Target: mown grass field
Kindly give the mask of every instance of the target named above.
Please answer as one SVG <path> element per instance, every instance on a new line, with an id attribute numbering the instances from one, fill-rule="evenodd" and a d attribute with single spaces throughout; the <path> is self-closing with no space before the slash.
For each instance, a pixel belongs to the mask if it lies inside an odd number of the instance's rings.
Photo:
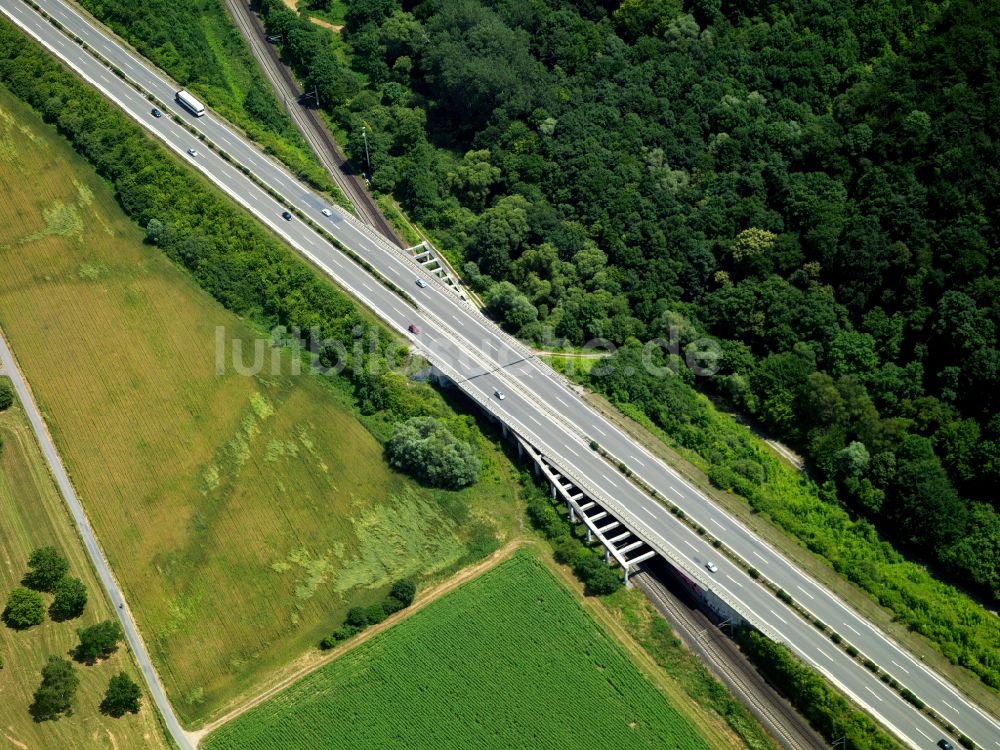
<path id="1" fill-rule="evenodd" d="M 569 592 L 529 553 L 521 553 L 310 675 L 285 692 L 214 731 L 201 745 L 206 750 L 285 750 L 404 747 L 466 750 L 473 748 L 664 748 L 694 750 L 709 747 L 611 638 L 594 623 Z"/>
<path id="2" fill-rule="evenodd" d="M 40 680 L 39 670 L 50 655 L 67 656 L 78 642 L 75 630 L 115 616 L 94 574 L 71 519 L 51 479 L 38 446 L 19 404 L 0 414 L 0 536 L 0 596 L 5 600 L 9 591 L 21 582 L 31 550 L 48 544 L 60 550 L 70 563 L 70 575 L 80 578 L 88 590 L 88 604 L 82 617 L 64 622 L 53 622 L 49 617 L 41 625 L 19 632 L 0 624 L 0 655 L 4 662 L 0 674 L 0 748 L 167 748 L 159 720 L 146 694 L 139 715 L 127 714 L 119 720 L 104 716 L 97 710 L 111 676 L 125 670 L 140 686 L 144 683 L 123 647 L 106 660 L 92 666 L 74 664 L 80 680 L 72 715 L 53 721 L 35 723 L 27 711 Z M 45 595 L 47 605 L 53 597 Z"/>
<path id="3" fill-rule="evenodd" d="M 483 542 L 507 537 L 519 513 L 506 459 L 489 443 L 480 447 L 486 468 L 478 485 L 460 492 L 429 491 L 386 467 L 380 443 L 366 430 L 338 389 L 312 375 L 291 376 L 287 360 L 276 375 L 215 374 L 216 330 L 249 343 L 255 332 L 212 300 L 183 272 L 142 241 L 142 233 L 121 214 L 109 189 L 57 134 L 5 91 L 0 90 L 0 194 L 10 197 L 0 207 L 0 321 L 33 388 L 106 553 L 133 608 L 177 712 L 193 725 L 308 649 L 339 624 L 347 607 L 379 600 L 395 577 L 441 577 L 483 552 Z"/>

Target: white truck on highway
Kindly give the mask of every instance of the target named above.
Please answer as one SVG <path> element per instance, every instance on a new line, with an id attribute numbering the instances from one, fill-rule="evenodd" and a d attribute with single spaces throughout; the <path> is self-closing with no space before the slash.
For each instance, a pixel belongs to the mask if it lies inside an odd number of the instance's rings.
<path id="1" fill-rule="evenodd" d="M 176 93 L 175 100 L 197 117 L 205 115 L 205 108 L 203 104 L 185 90 L 181 90 Z"/>

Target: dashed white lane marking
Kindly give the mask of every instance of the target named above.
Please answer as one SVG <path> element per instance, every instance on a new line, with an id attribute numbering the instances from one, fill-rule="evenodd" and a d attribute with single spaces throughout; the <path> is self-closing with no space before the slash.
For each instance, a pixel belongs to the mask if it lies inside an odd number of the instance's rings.
<path id="1" fill-rule="evenodd" d="M 602 473 L 602 477 L 607 481 L 617 486 L 617 482 L 609 477 L 605 474 Z"/>
<path id="2" fill-rule="evenodd" d="M 644 463 L 634 456 L 630 455 L 630 458 L 641 466 L 645 467 Z"/>
<path id="3" fill-rule="evenodd" d="M 890 660 L 892 664 L 902 671 L 903 673 L 908 674 L 909 674 L 908 669 L 907 671 L 904 667 L 893 660 Z"/>
<path id="4" fill-rule="evenodd" d="M 650 516 L 656 519 L 656 515 L 650 510 L 644 506 L 643 505 L 642 510 Z"/>
<path id="5" fill-rule="evenodd" d="M 697 551 L 697 547 L 694 545 L 689 541 L 685 539 L 683 541 L 687 546 L 693 550 Z"/>
<path id="6" fill-rule="evenodd" d="M 951 710 L 957 713 L 959 711 L 945 701 L 943 700 L 942 699 L 941 703 Z"/>
<path id="7" fill-rule="evenodd" d="M 859 636 L 862 635 L 858 631 L 848 624 L 844 622 L 844 626 L 848 629 L 855 633 L 855 634 Z"/>
<path id="8" fill-rule="evenodd" d="M 882 702 L 883 699 L 870 687 L 866 685 L 865 688 L 867 690 L 881 702 Z"/>
<path id="9" fill-rule="evenodd" d="M 565 407 L 570 408 L 569 406 L 564 400 L 557 396 L 555 396 L 556 400 Z"/>
<path id="10" fill-rule="evenodd" d="M 579 457 L 579 455 L 573 448 L 568 445 L 564 445 L 565 448 L 571 453 L 575 456 Z"/>
<path id="11" fill-rule="evenodd" d="M 531 414 L 528 414 L 529 419 L 531 419 L 536 425 L 541 426 L 542 426 L 540 421 Z"/>
<path id="12" fill-rule="evenodd" d="M 918 728 L 914 727 L 915 730 L 930 741 L 933 741 L 933 738 Z"/>
<path id="13" fill-rule="evenodd" d="M 738 587 L 741 588 L 743 587 L 741 583 L 727 574 L 725 574 L 725 577 Z"/>
<path id="14" fill-rule="evenodd" d="M 804 594 L 809 598 L 811 599 L 815 599 L 815 597 L 804 588 L 801 586 L 797 585 L 796 587 Z"/>
<path id="15" fill-rule="evenodd" d="M 777 619 L 783 623 L 783 624 L 788 625 L 787 621 L 782 618 L 779 614 L 772 609 L 769 609 L 769 610 L 773 616 L 774 615 Z"/>
<path id="16" fill-rule="evenodd" d="M 605 433 L 596 426 L 592 428 L 599 434 L 605 437 L 607 437 L 606 433 Z"/>
<path id="17" fill-rule="evenodd" d="M 826 658 L 831 661 L 834 661 L 833 657 L 832 657 L 824 651 L 821 649 L 817 649 L 820 653 L 822 655 Z"/>
<path id="18" fill-rule="evenodd" d="M 726 531 L 726 527 L 725 527 L 715 519 L 711 518 L 710 520 L 720 529 L 724 532 Z"/>
<path id="19" fill-rule="evenodd" d="M 755 550 L 752 550 L 752 553 L 756 556 L 762 561 L 765 563 L 763 564 L 768 564 L 768 560 Z"/>

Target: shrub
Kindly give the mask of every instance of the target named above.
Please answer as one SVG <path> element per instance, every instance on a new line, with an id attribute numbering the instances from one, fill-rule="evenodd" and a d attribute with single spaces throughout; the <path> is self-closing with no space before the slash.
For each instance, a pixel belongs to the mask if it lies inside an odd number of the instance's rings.
<path id="1" fill-rule="evenodd" d="M 81 616 L 88 600 L 86 588 L 80 579 L 65 576 L 55 587 L 55 598 L 50 608 L 50 616 L 57 621 L 72 619 Z"/>
<path id="2" fill-rule="evenodd" d="M 842 643 L 842 636 L 836 632 L 832 632 L 830 637 L 833 642 L 838 645 Z"/>
<path id="3" fill-rule="evenodd" d="M 857 648 L 852 645 L 847 645 L 846 650 L 849 655 L 853 658 L 858 656 L 859 652 Z"/>
<path id="4" fill-rule="evenodd" d="M 65 558 L 53 547 L 36 548 L 31 554 L 28 561 L 29 571 L 24 577 L 23 582 L 25 586 L 40 591 L 54 592 L 56 586 L 68 572 L 69 566 Z"/>
<path id="5" fill-rule="evenodd" d="M 903 688 L 900 693 L 904 700 L 908 701 L 922 711 L 925 706 L 924 702 L 915 694 L 907 688 Z"/>
<path id="6" fill-rule="evenodd" d="M 617 572 L 610 567 L 600 556 L 593 554 L 587 554 L 581 556 L 574 565 L 574 571 L 585 585 L 587 593 L 594 595 L 607 595 L 618 589 L 621 584 L 621 580 Z"/>
<path id="7" fill-rule="evenodd" d="M 2 614 L 2 618 L 9 627 L 19 630 L 25 629 L 40 624 L 44 619 L 44 603 L 39 593 L 23 587 L 16 587 L 9 593 L 6 606 Z"/>
<path id="8" fill-rule="evenodd" d="M 789 605 L 793 605 L 793 600 L 790 594 L 789 594 L 783 589 L 779 588 L 776 593 L 777 598 Z"/>
<path id="9" fill-rule="evenodd" d="M 10 383 L 5 379 L 0 381 L 0 411 L 5 411 L 14 403 L 14 391 Z"/>
<path id="10" fill-rule="evenodd" d="M 116 650 L 119 642 L 123 639 L 122 629 L 118 622 L 107 620 L 88 627 L 78 629 L 79 643 L 75 650 L 75 658 L 80 661 L 89 663 L 96 661 L 99 657 L 108 655 Z"/>
<path id="11" fill-rule="evenodd" d="M 415 597 L 416 591 L 416 585 L 412 580 L 406 579 L 400 579 L 393 584 L 389 595 L 400 602 L 405 608 L 411 605 Z"/>
<path id="12" fill-rule="evenodd" d="M 459 440 L 442 421 L 432 417 L 414 417 L 396 425 L 386 447 L 386 454 L 391 465 L 420 479 L 432 486 L 453 489 L 457 489 L 475 482 L 481 466 L 472 443 Z"/>
<path id="13" fill-rule="evenodd" d="M 382 603 L 375 603 L 365 609 L 366 617 L 369 625 L 379 624 L 385 620 L 387 615 Z"/>
<path id="14" fill-rule="evenodd" d="M 756 568 L 750 567 L 747 572 L 750 577 L 756 580 L 760 578 L 760 573 Z"/>
<path id="15" fill-rule="evenodd" d="M 100 703 L 99 710 L 104 714 L 117 718 L 123 716 L 126 712 L 135 714 L 139 712 L 141 695 L 141 691 L 138 685 L 123 672 L 110 678 L 104 699 Z"/>
<path id="16" fill-rule="evenodd" d="M 69 712 L 80 680 L 69 660 L 51 655 L 42 670 L 42 682 L 34 694 L 34 700 L 28 710 L 36 722 L 57 719 L 62 714 Z"/>
<path id="17" fill-rule="evenodd" d="M 368 613 L 366 609 L 362 607 L 357 606 L 349 609 L 346 615 L 346 623 L 351 626 L 362 629 L 369 625 Z"/>
<path id="18" fill-rule="evenodd" d="M 383 601 L 381 605 L 386 616 L 387 617 L 400 611 L 406 607 L 397 599 L 391 596 L 389 596 Z"/>
<path id="19" fill-rule="evenodd" d="M 580 556 L 582 551 L 579 541 L 571 537 L 567 536 L 560 539 L 555 543 L 553 556 L 555 560 L 560 563 L 573 567 Z"/>
<path id="20" fill-rule="evenodd" d="M 332 636 L 335 641 L 341 641 L 349 639 L 358 633 L 363 629 L 352 625 L 346 624 L 335 630 Z"/>

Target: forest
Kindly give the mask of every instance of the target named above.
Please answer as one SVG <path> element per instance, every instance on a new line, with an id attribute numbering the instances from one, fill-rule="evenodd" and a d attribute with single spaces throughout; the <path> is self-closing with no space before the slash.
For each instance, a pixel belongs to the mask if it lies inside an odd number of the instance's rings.
<path id="1" fill-rule="evenodd" d="M 348 137 L 351 156 L 379 192 L 392 193 L 454 258 L 507 329 L 529 342 L 582 346 L 597 338 L 632 346 L 676 331 L 681 348 L 707 334 L 722 345 L 721 372 L 691 383 L 802 452 L 823 489 L 939 574 L 995 602 L 1000 594 L 1000 526 L 995 493 L 1000 465 L 997 231 L 997 58 L 1000 3 L 813 0 L 783 3 L 658 0 L 380 0 L 350 4 L 342 37 L 350 54 L 338 55 L 321 31 L 276 0 L 255 0 L 254 6 L 303 80 L 324 81 L 323 106 Z M 620 403 L 632 403 L 673 436 L 684 419 L 657 400 L 669 387 L 644 374 L 626 378 L 599 367 L 592 383 Z M 366 129 L 368 155 L 358 135 Z"/>

